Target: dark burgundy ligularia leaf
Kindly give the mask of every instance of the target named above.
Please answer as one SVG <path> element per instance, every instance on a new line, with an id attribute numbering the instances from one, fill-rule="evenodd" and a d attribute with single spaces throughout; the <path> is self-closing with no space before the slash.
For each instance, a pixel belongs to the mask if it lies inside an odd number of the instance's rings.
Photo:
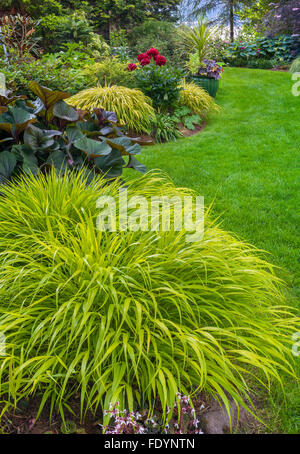
<path id="1" fill-rule="evenodd" d="M 123 159 L 123 155 L 131 156 L 140 153 L 141 149 L 138 139 L 133 139 L 126 137 L 118 123 L 116 113 L 102 109 L 94 109 L 93 114 L 85 111 L 76 110 L 64 101 L 69 95 L 65 93 L 52 90 L 42 86 L 35 82 L 30 82 L 29 87 L 38 97 L 36 101 L 31 101 L 24 97 L 0 97 L 0 184 L 5 184 L 14 176 L 24 172 L 35 176 L 40 172 L 47 172 L 53 168 L 59 173 L 64 173 L 81 169 L 85 172 L 90 182 L 95 174 L 103 174 L 109 179 L 117 178 L 121 176 L 126 163 Z M 134 159 L 129 159 L 128 166 L 142 172 L 144 167 Z"/>
<path id="2" fill-rule="evenodd" d="M 109 122 L 113 123 L 117 123 L 117 117 L 115 113 L 116 112 L 105 111 L 104 109 L 98 108 L 94 108 L 93 111 L 97 117 L 99 125 L 100 126 L 104 123 Z"/>

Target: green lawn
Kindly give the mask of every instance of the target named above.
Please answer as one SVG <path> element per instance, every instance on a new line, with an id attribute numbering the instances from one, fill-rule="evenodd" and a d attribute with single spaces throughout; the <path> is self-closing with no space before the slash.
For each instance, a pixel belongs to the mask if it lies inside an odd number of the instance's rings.
<path id="1" fill-rule="evenodd" d="M 140 160 L 150 169 L 158 168 L 168 173 L 177 185 L 192 188 L 204 196 L 208 206 L 214 199 L 214 215 L 221 215 L 224 228 L 233 232 L 255 245 L 271 253 L 269 260 L 283 268 L 279 271 L 291 288 L 290 296 L 292 303 L 299 307 L 300 283 L 300 97 L 293 97 L 291 93 L 292 82 L 290 74 L 259 70 L 228 68 L 224 71 L 221 87 L 217 95 L 216 102 L 223 108 L 221 113 L 210 117 L 207 126 L 202 133 L 188 139 L 144 149 Z M 275 389 L 270 400 L 270 412 L 274 425 L 274 429 L 286 432 L 300 432 L 300 390 L 295 384 L 287 382 L 286 386 L 288 405 L 284 408 L 281 393 Z M 300 372 L 300 356 L 296 360 Z"/>

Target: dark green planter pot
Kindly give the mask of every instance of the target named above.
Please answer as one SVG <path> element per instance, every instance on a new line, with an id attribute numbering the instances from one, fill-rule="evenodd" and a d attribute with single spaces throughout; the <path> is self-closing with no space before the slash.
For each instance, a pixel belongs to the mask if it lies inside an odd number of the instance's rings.
<path id="1" fill-rule="evenodd" d="M 197 85 L 204 89 L 208 92 L 210 96 L 215 97 L 219 87 L 219 80 L 217 79 L 210 78 L 203 76 L 194 76 L 196 75 L 192 76 L 192 81 Z"/>

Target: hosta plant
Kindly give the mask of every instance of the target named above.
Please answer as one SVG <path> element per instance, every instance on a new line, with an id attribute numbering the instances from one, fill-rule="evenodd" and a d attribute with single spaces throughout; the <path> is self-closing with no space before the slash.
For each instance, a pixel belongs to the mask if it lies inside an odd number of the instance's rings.
<path id="1" fill-rule="evenodd" d="M 264 59 L 266 60 L 275 59 L 279 62 L 283 62 L 290 61 L 293 57 L 295 51 L 299 46 L 297 36 L 286 35 L 282 34 L 275 37 L 264 37 L 258 38 L 252 41 L 247 41 L 247 42 L 238 40 L 228 44 L 227 50 L 224 54 L 224 60 L 237 67 L 236 61 L 241 61 L 242 58 L 244 61 L 258 59 Z"/>
<path id="2" fill-rule="evenodd" d="M 28 101 L 25 96 L 15 96 L 10 98 L 4 95 L 0 97 L 0 182 L 4 183 L 21 172 L 37 175 L 40 171 L 45 172 L 54 166 L 58 172 L 65 172 L 85 167 L 88 178 L 97 173 L 104 175 L 108 178 L 120 177 L 124 166 L 135 168 L 141 171 L 146 169 L 134 158 L 141 150 L 138 140 L 127 137 L 123 134 L 118 124 L 117 117 L 114 112 L 98 108 L 94 108 L 91 113 L 81 110 L 76 110 L 63 101 L 70 97 L 66 92 L 54 91 L 40 85 L 36 82 L 30 82 L 29 87 L 37 97 L 36 102 Z"/>
<path id="3" fill-rule="evenodd" d="M 161 143 L 170 141 L 174 141 L 178 138 L 182 137 L 182 134 L 179 129 L 177 125 L 178 121 L 172 117 L 169 113 L 164 114 L 162 113 L 157 113 L 155 119 L 153 120 L 152 133 L 153 137 L 157 143 Z"/>
<path id="4" fill-rule="evenodd" d="M 220 110 L 219 106 L 215 103 L 213 99 L 205 90 L 193 83 L 188 83 L 184 80 L 181 86 L 179 105 L 188 107 L 193 113 L 198 115 L 202 118 L 206 117 L 208 112 L 217 112 Z"/>
<path id="5" fill-rule="evenodd" d="M 206 215 L 204 237 L 196 242 L 186 242 L 186 230 L 143 228 L 150 222 L 146 211 L 141 220 L 141 229 L 124 229 L 124 207 L 119 211 L 119 195 L 126 196 L 118 181 L 106 186 L 102 178 L 97 177 L 87 186 L 84 175 L 58 175 L 53 171 L 47 178 L 42 175 L 35 179 L 27 177 L 3 188 L 0 200 L 0 331 L 6 338 L 6 349 L 0 361 L 0 395 L 2 414 L 11 407 L 16 407 L 21 399 L 40 396 L 40 410 L 48 402 L 52 413 L 56 407 L 62 415 L 73 397 L 78 396 L 82 417 L 87 409 L 104 409 L 103 425 L 109 424 L 110 415 L 105 413 L 119 401 L 120 410 L 142 408 L 151 416 L 155 402 L 160 404 L 163 419 L 180 402 L 178 392 L 187 396 L 201 390 L 223 401 L 229 412 L 229 398 L 250 409 L 250 384 L 256 379 L 269 390 L 274 380 L 282 381 L 282 373 L 293 374 L 291 347 L 292 333 L 300 331 L 299 320 L 285 304 L 284 289 L 272 266 L 262 259 L 256 250 L 224 231 Z M 184 196 L 195 195 L 190 191 L 177 188 L 169 181 L 154 172 L 127 184 L 128 215 L 136 216 L 135 203 L 139 204 L 143 195 L 149 203 L 152 197 L 177 197 L 177 213 Z M 110 197 L 110 208 L 116 207 L 116 225 L 121 224 L 121 230 L 99 229 L 99 199 L 101 195 Z"/>
<path id="6" fill-rule="evenodd" d="M 195 125 L 199 125 L 201 123 L 201 119 L 199 115 L 195 114 L 193 114 L 190 108 L 186 106 L 181 106 L 183 107 L 177 107 L 173 113 L 172 118 L 173 121 L 177 124 L 182 123 L 186 128 L 190 130 L 194 130 L 195 129 Z"/>
<path id="7" fill-rule="evenodd" d="M 116 113 L 121 123 L 124 125 L 126 124 L 129 130 L 133 130 L 137 132 L 149 132 L 151 121 L 154 118 L 155 112 L 150 99 L 144 95 L 142 91 L 121 86 L 114 85 L 112 86 L 101 86 L 84 90 L 69 98 L 67 102 L 71 105 L 90 111 L 95 107 L 113 111 Z"/>

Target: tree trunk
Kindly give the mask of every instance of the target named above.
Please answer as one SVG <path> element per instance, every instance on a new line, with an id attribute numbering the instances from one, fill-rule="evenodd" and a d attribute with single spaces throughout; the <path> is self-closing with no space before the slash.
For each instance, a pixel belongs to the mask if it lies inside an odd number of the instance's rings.
<path id="1" fill-rule="evenodd" d="M 234 40 L 234 11 L 233 0 L 229 0 L 229 7 L 230 11 L 229 13 L 230 31 L 230 39 L 232 43 Z"/>
<path id="2" fill-rule="evenodd" d="M 108 12 L 109 16 L 108 25 L 108 38 L 110 42 L 112 31 L 113 33 L 114 28 L 114 24 L 113 24 L 111 16 L 112 16 L 112 12 L 110 9 Z"/>

